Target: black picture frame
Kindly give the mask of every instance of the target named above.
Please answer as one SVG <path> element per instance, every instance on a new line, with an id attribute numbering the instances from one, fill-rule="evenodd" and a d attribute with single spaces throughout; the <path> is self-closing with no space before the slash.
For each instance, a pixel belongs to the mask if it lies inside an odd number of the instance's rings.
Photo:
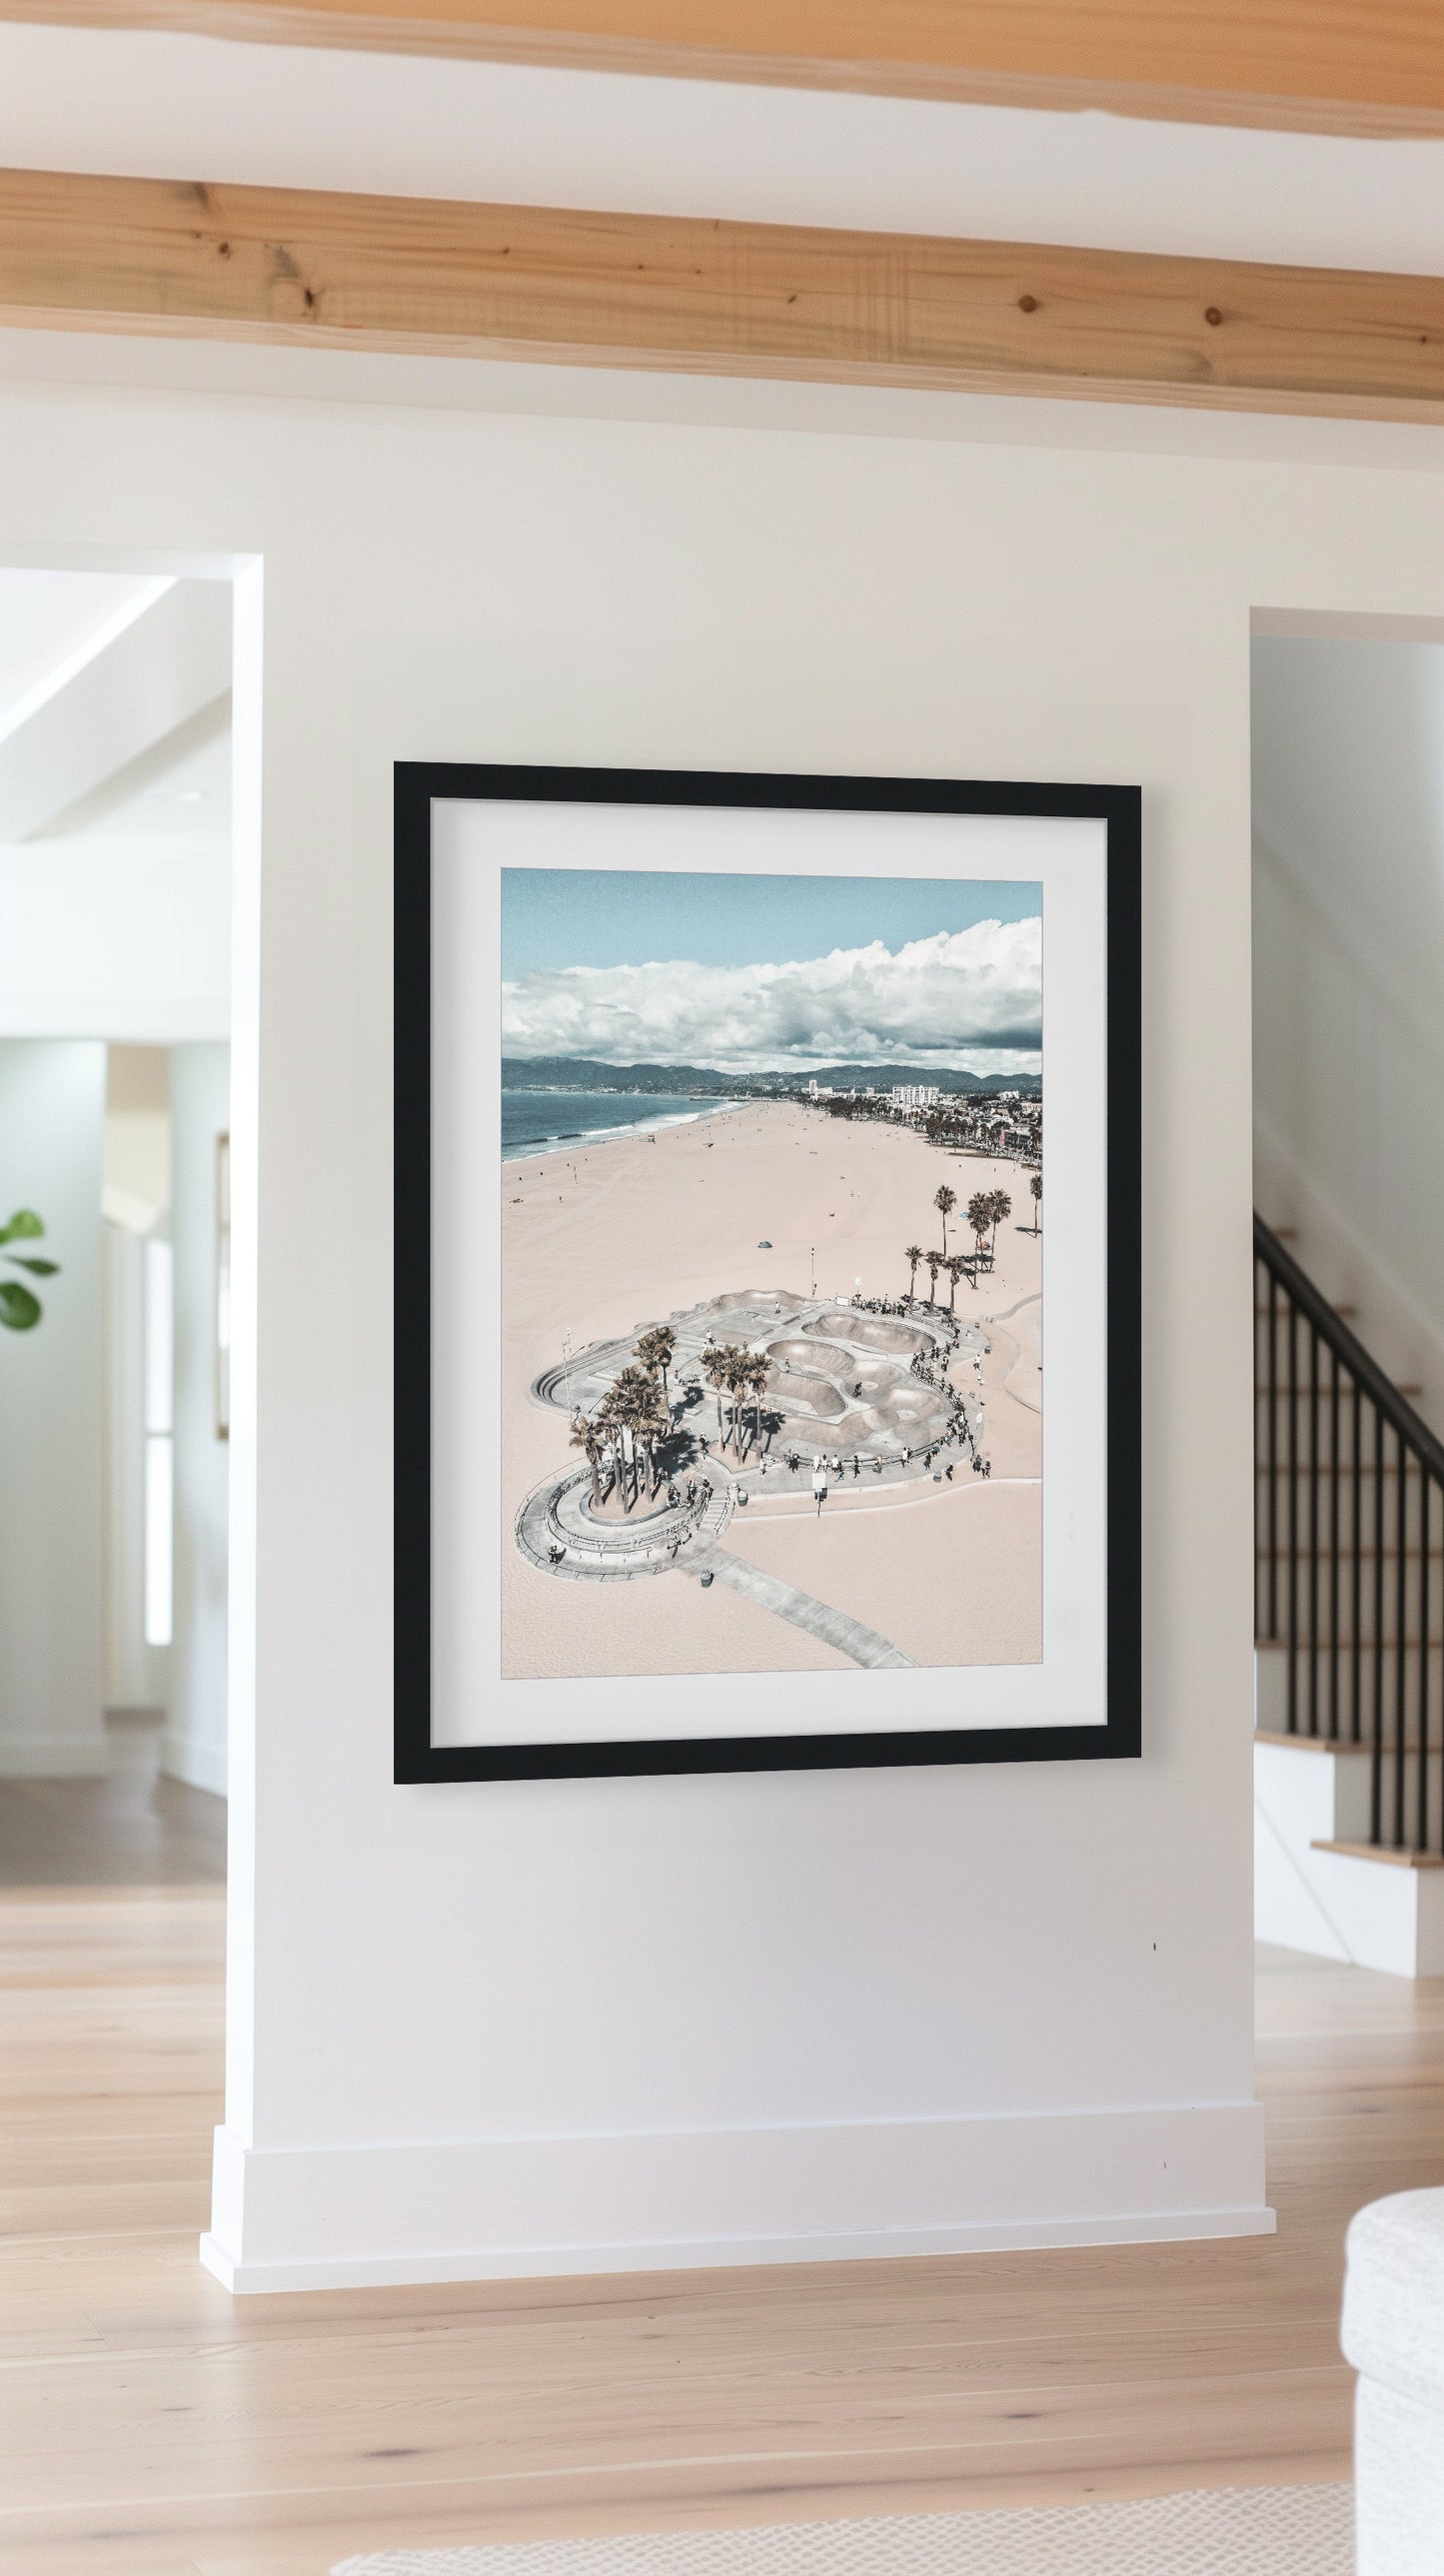
<path id="1" fill-rule="evenodd" d="M 1141 794 L 1139 787 L 506 765 L 397 762 L 395 769 L 395 1251 L 398 1328 L 395 1345 L 394 1778 L 398 1784 L 1139 1758 L 1141 1745 L 1141 1455 L 1138 1362 L 1140 1326 Z M 1107 1700 L 1105 1724 L 632 1742 L 444 1747 L 431 1742 L 430 1171 L 431 1135 L 431 808 L 435 800 L 499 800 L 1091 819 L 1106 824 L 1107 1087 Z"/>

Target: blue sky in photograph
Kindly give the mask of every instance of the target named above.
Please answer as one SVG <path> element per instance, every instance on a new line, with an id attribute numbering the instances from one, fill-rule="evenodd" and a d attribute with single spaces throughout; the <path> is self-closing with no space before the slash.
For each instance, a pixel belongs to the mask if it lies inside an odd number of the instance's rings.
<path id="1" fill-rule="evenodd" d="M 1035 882 L 653 872 L 504 870 L 502 1052 L 516 1058 L 700 1064 L 732 1072 L 809 1069 L 827 1063 L 919 1065 L 972 1070 L 1035 1071 L 1042 1037 L 1041 887 Z"/>
<path id="2" fill-rule="evenodd" d="M 588 870 L 502 869 L 502 975 L 508 982 L 539 972 L 687 960 L 703 966 L 730 967 L 815 959 L 879 942 L 893 954 L 911 942 L 964 931 L 981 921 L 1018 922 L 1040 914 L 1041 886 L 1035 882 Z"/>

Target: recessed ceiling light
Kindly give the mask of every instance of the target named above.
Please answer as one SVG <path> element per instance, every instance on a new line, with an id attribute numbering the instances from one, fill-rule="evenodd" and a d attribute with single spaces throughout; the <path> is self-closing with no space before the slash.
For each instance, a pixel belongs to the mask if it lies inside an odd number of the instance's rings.
<path id="1" fill-rule="evenodd" d="M 206 801 L 205 791 L 193 789 L 189 790 L 173 790 L 161 789 L 153 791 L 154 800 L 186 805 L 192 805 Z"/>

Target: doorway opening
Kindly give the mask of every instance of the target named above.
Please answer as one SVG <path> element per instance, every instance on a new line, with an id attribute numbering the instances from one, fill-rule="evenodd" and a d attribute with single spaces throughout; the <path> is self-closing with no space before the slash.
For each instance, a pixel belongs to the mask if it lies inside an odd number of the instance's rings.
<path id="1" fill-rule="evenodd" d="M 1261 1938 L 1308 1957 L 1418 1980 L 1444 1974 L 1444 1188 L 1444 1052 L 1437 999 L 1444 986 L 1444 626 L 1433 621 L 1273 616 L 1255 620 L 1252 658 L 1256 1477 L 1256 1925 Z"/>
<path id="2" fill-rule="evenodd" d="M 0 1563 L 0 1890 L 206 1890 L 217 1918 L 225 1873 L 227 1701 L 232 584 L 228 578 L 95 562 L 0 567 L 0 1280 L 0 1413 L 15 1512 Z"/>

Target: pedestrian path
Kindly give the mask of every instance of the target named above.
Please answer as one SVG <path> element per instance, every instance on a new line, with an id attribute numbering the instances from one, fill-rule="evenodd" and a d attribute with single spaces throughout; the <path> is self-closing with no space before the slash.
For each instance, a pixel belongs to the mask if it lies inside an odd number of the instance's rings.
<path id="1" fill-rule="evenodd" d="M 861 1623 L 710 1542 L 698 1542 L 678 1562 L 678 1569 L 695 1578 L 707 1569 L 719 1581 L 840 1652 L 862 1668 L 913 1669 L 913 1662 L 899 1648 Z"/>
<path id="2" fill-rule="evenodd" d="M 718 1537 L 725 1531 L 734 1507 L 730 1482 L 713 1487 L 702 1504 L 640 1511 L 636 1518 L 601 1523 L 586 1510 L 592 1471 L 582 1467 L 543 1480 L 525 1500 L 514 1525 L 518 1547 L 538 1569 L 569 1579 L 633 1580 L 666 1571 L 695 1541 Z"/>

